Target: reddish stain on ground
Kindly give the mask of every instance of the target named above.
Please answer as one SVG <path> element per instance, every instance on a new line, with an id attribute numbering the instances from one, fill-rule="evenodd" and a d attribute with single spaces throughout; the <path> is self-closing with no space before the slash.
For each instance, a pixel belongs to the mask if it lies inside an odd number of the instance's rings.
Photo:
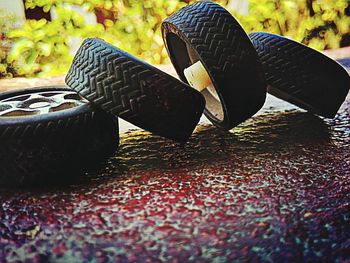
<path id="1" fill-rule="evenodd" d="M 230 262 L 236 260 L 251 261 L 342 262 L 350 259 L 350 103 L 346 103 L 335 120 L 325 120 L 303 112 L 289 105 L 274 101 L 259 114 L 230 133 L 222 132 L 209 125 L 201 125 L 188 144 L 181 146 L 141 131 L 130 131 L 123 134 L 120 149 L 100 174 L 89 175 L 73 185 L 43 190 L 0 190 L 0 261 L 59 261 L 63 262 L 96 261 L 144 262 L 171 261 Z"/>

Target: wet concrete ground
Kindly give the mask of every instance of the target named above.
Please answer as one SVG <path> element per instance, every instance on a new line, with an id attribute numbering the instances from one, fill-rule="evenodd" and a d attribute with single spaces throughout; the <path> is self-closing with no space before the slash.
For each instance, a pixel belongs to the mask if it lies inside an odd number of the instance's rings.
<path id="1" fill-rule="evenodd" d="M 324 262 L 350 262 L 350 97 L 334 120 L 327 120 L 309 114 L 291 105 L 269 97 L 264 109 L 256 116 L 229 133 L 221 132 L 203 120 L 188 144 L 182 146 L 140 130 L 130 130 L 131 126 L 122 123 L 121 147 L 100 173 L 89 175 L 72 186 L 62 186 L 54 189 L 28 190 L 0 190 L 0 261 L 53 262 L 79 262 L 83 261 L 100 262 L 155 262 L 159 261 L 174 262 L 194 261 L 201 262 L 263 261 Z"/>

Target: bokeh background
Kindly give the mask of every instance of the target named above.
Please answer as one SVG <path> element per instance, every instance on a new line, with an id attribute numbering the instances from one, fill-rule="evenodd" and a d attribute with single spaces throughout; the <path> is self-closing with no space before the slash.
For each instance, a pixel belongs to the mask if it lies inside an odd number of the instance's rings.
<path id="1" fill-rule="evenodd" d="M 102 0 L 0 0 L 0 78 L 25 77 L 38 77 L 62 75 L 66 73 L 73 58 L 75 52 L 84 38 L 91 37 L 100 37 L 113 44 L 152 64 L 162 64 L 170 63 L 162 40 L 160 29 L 162 21 L 168 16 L 182 7 L 194 1 L 186 0 Z M 292 38 L 318 50 L 333 49 L 350 45 L 350 0 L 221 0 L 215 1 L 227 8 L 240 22 L 247 32 L 258 31 L 265 31 L 279 34 Z"/>

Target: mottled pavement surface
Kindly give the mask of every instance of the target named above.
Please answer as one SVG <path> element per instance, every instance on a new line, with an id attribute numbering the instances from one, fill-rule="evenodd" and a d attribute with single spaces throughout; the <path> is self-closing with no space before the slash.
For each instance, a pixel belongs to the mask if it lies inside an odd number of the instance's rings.
<path id="1" fill-rule="evenodd" d="M 269 97 L 264 109 L 255 117 L 236 128 L 230 133 L 221 132 L 203 120 L 188 144 L 182 146 L 140 130 L 131 130 L 129 125 L 122 123 L 121 144 L 119 150 L 100 173 L 90 174 L 73 185 L 46 189 L 0 190 L 0 261 L 73 262 L 89 261 L 104 262 L 155 262 L 159 261 L 174 262 L 196 261 L 201 262 L 263 261 L 326 262 L 350 262 L 350 97 L 334 120 L 326 120 L 304 112 L 291 105 Z"/>

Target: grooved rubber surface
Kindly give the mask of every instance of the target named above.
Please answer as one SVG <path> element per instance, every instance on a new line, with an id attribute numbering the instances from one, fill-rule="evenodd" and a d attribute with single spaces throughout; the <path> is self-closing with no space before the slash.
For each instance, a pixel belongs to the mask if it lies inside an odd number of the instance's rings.
<path id="1" fill-rule="evenodd" d="M 258 56 L 249 38 L 243 29 L 235 19 L 222 7 L 210 1 L 199 1 L 182 9 L 165 20 L 162 26 L 163 38 L 172 62 L 176 69 L 178 74 L 183 81 L 187 82 L 183 70 L 195 62 L 191 60 L 185 46 L 183 50 L 180 43 L 175 43 L 174 35 L 194 51 L 192 52 L 200 59 L 210 75 L 214 85 L 221 99 L 224 109 L 224 120 L 220 121 L 214 114 L 207 109 L 205 111 L 206 116 L 216 125 L 221 128 L 228 130 L 236 126 L 252 116 L 261 109 L 265 101 L 266 95 L 266 88 L 264 76 Z"/>
<path id="2" fill-rule="evenodd" d="M 110 113 L 130 122 L 137 126 L 162 136 L 182 142 L 186 141 L 198 123 L 204 109 L 204 99 L 201 94 L 173 77 L 98 39 L 86 39 L 77 53 L 65 82 L 72 88 L 94 104 Z"/>
<path id="3" fill-rule="evenodd" d="M 350 78 L 346 71 L 339 64 L 322 54 L 301 44 L 283 37 L 267 33 L 257 32 L 249 35 L 258 53 L 263 65 L 267 81 L 271 87 L 268 92 L 278 97 L 294 104 L 300 107 L 325 117 L 333 118 L 346 98 L 350 87 Z"/>
<path id="4" fill-rule="evenodd" d="M 315 116 L 302 112 L 291 105 L 270 97 L 267 105 L 259 115 L 238 127 L 232 133 L 222 132 L 207 124 L 202 124 L 186 146 L 182 147 L 138 129 L 121 134 L 121 144 L 119 150 L 101 173 L 89 175 L 89 179 L 75 185 L 53 189 L 15 191 L 0 190 L 0 261 L 61 262 L 157 262 L 161 261 L 232 262 L 348 262 L 350 258 L 350 101 L 348 100 L 334 120 L 323 120 Z"/>
<path id="5" fill-rule="evenodd" d="M 94 167 L 114 153 L 119 142 L 118 127 L 110 116 L 100 110 L 96 110 L 89 103 L 74 108 L 53 113 L 22 117 L 0 117 L 0 185 L 11 185 L 17 187 L 21 185 L 45 185 L 51 182 L 60 183 L 71 180 Z M 48 87 L 14 92 L 0 95 L 0 100 L 13 96 L 34 92 L 70 90 L 66 88 Z"/>

